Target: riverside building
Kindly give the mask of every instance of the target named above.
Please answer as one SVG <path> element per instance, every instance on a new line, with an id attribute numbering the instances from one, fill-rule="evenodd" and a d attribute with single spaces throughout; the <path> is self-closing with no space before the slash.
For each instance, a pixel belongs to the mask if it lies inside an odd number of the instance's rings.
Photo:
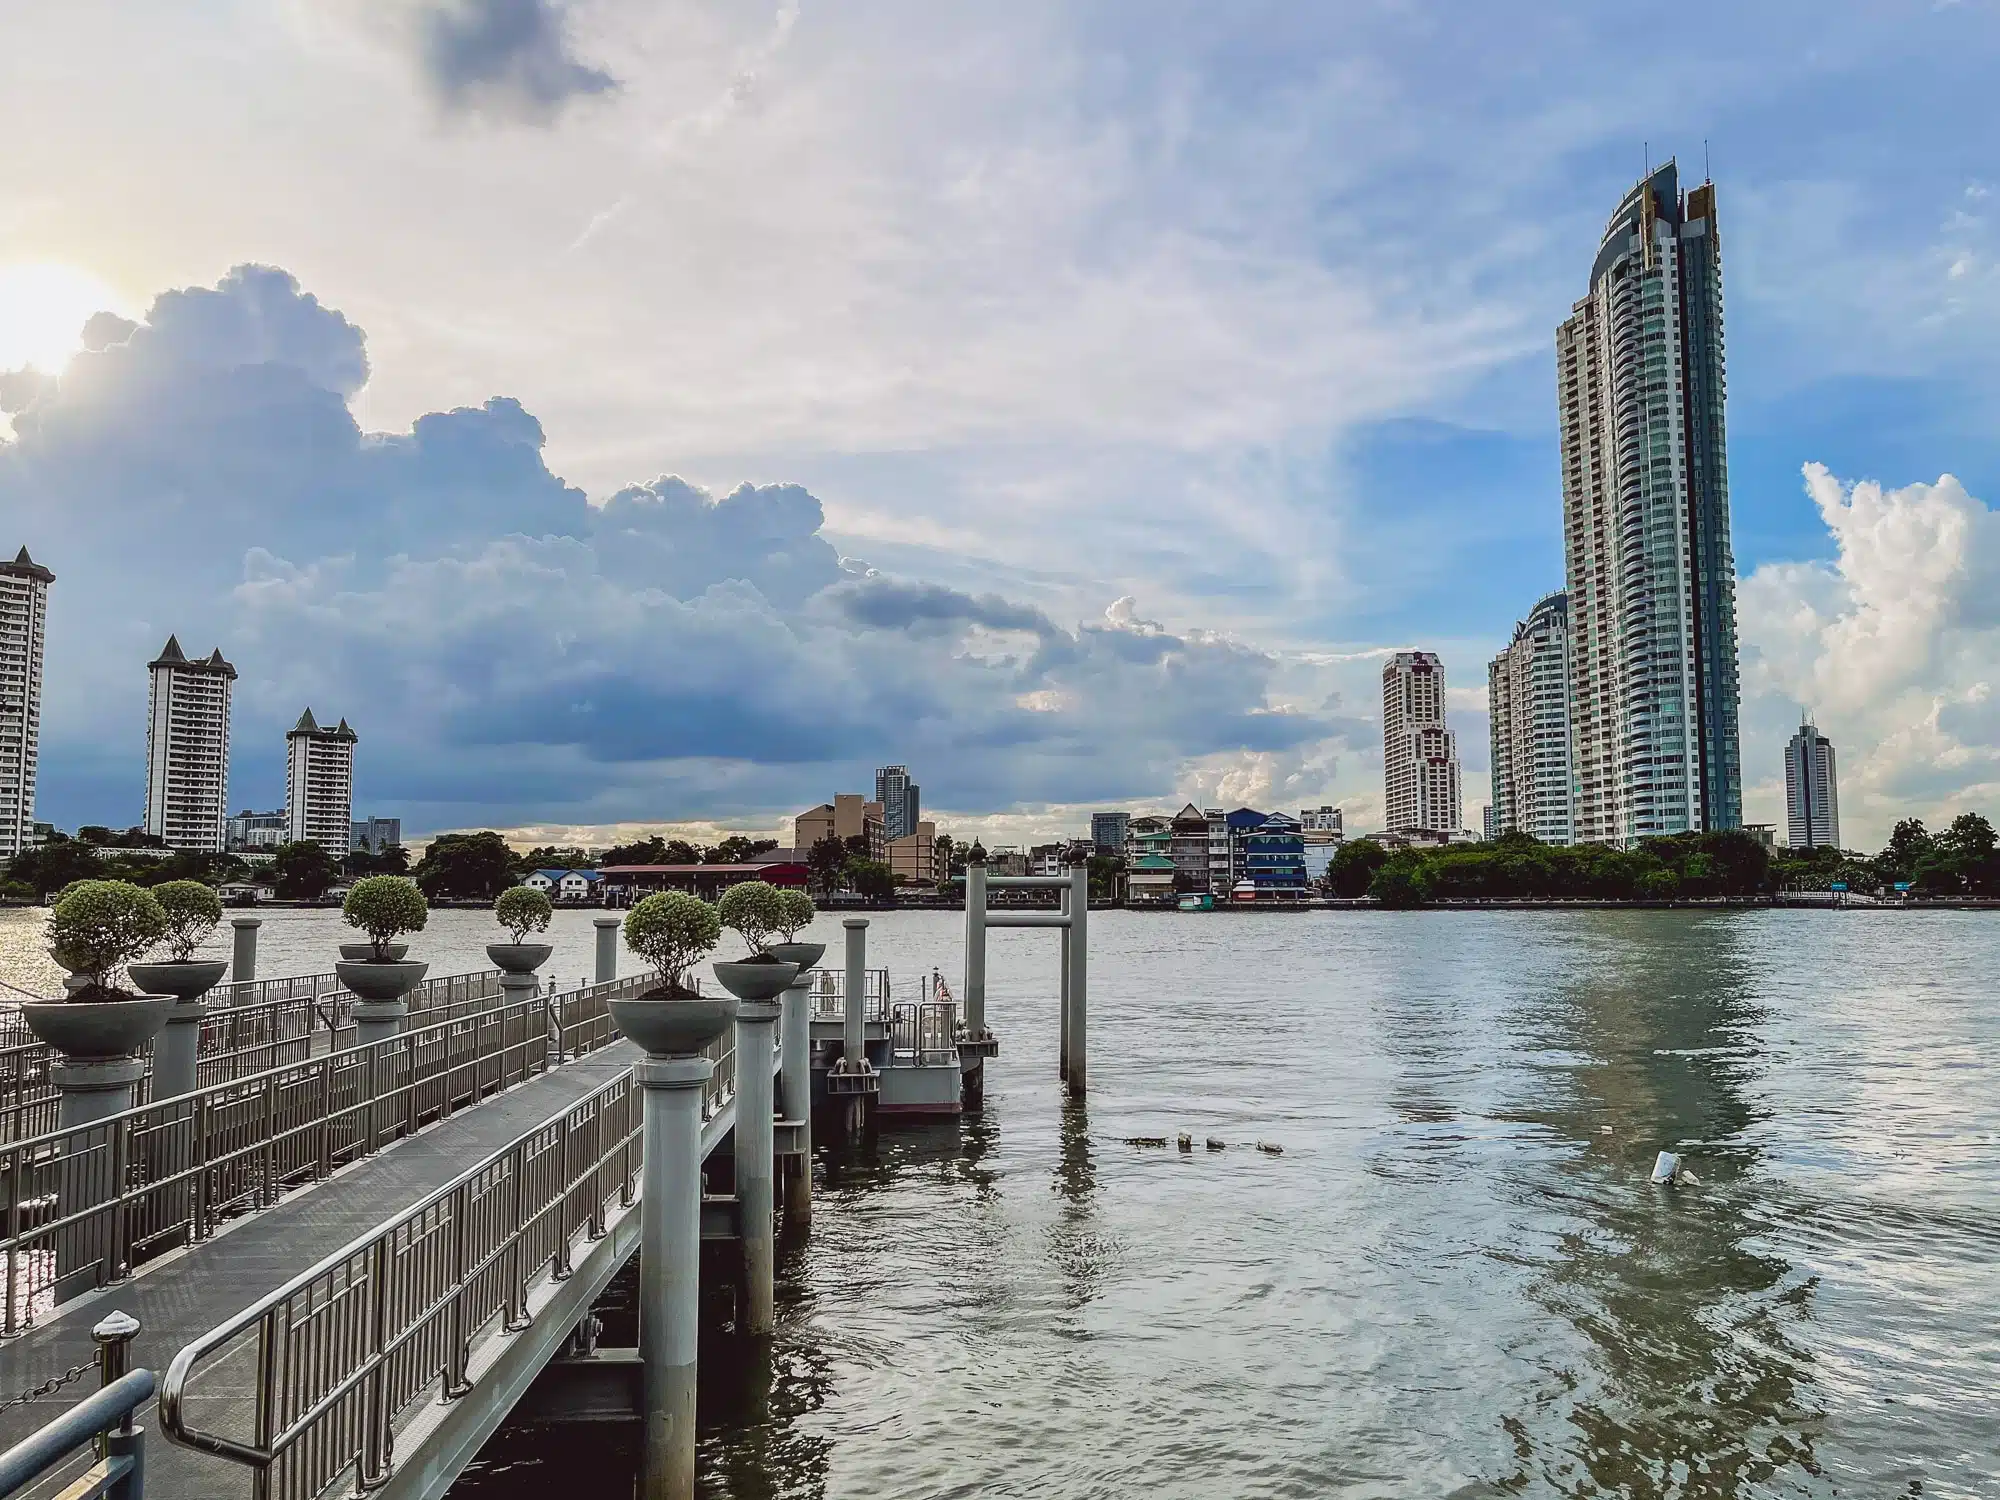
<path id="1" fill-rule="evenodd" d="M 899 764 L 877 769 L 875 776 L 875 802 L 881 805 L 886 839 L 892 842 L 915 835 L 920 821 L 920 787 L 910 779 L 907 767 Z"/>
<path id="2" fill-rule="evenodd" d="M 0 563 L 0 859 L 10 858 L 35 845 L 34 805 L 37 771 L 48 587 L 55 577 L 49 569 L 33 561 L 24 545 L 11 563 Z"/>
<path id="3" fill-rule="evenodd" d="M 335 728 L 320 727 L 308 706 L 287 738 L 288 764 L 287 797 L 287 836 L 290 842 L 311 842 L 337 857 L 351 852 L 353 761 L 358 737 L 343 717 Z"/>
<path id="4" fill-rule="evenodd" d="M 1574 839 L 1569 707 L 1569 633 L 1566 595 L 1558 591 L 1543 598 L 1516 627 L 1511 642 L 1489 665 L 1489 692 L 1492 801 L 1485 831 L 1487 838 L 1518 831 L 1550 844 L 1570 844 Z"/>
<path id="5" fill-rule="evenodd" d="M 1454 736 L 1446 725 L 1444 672 L 1440 659 L 1432 652 L 1408 651 L 1395 653 L 1384 665 L 1382 676 L 1386 828 L 1393 834 L 1426 833 L 1449 836 L 1459 833 L 1462 822 L 1460 770 Z"/>
<path id="6" fill-rule="evenodd" d="M 1647 836 L 1742 825 L 1736 615 L 1726 467 L 1721 276 L 1715 188 L 1710 181 L 1683 194 L 1671 161 L 1631 188 L 1612 215 L 1591 270 L 1589 293 L 1558 328 L 1556 340 L 1570 646 L 1570 705 L 1575 840 L 1628 847 Z"/>
<path id="7" fill-rule="evenodd" d="M 188 660 L 174 635 L 170 636 L 160 656 L 149 664 L 148 773 L 144 829 L 171 848 L 217 853 L 224 850 L 232 685 L 238 674 L 217 649 L 207 658 Z"/>
<path id="8" fill-rule="evenodd" d="M 1806 716 L 1785 750 L 1785 772 L 1789 846 L 1796 849 L 1839 846 L 1836 755 L 1832 742 L 1819 732 L 1810 718 Z"/>

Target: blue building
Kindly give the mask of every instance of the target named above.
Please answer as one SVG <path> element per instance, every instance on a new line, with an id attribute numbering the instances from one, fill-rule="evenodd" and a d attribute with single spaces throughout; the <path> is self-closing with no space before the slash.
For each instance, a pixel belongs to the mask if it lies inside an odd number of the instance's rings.
<path id="1" fill-rule="evenodd" d="M 1257 900 L 1300 900 L 1308 895 L 1307 863 L 1301 821 L 1283 813 L 1273 813 L 1246 827 L 1236 843 L 1241 850 L 1242 881 L 1248 881 Z"/>

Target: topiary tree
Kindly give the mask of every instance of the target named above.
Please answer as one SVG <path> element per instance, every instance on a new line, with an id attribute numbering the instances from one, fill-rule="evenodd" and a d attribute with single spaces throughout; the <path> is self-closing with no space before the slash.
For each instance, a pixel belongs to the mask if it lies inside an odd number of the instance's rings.
<path id="1" fill-rule="evenodd" d="M 787 943 L 796 943 L 800 932 L 809 926 L 817 914 L 817 909 L 809 893 L 805 889 L 789 888 L 780 891 L 781 917 L 773 926 Z"/>
<path id="2" fill-rule="evenodd" d="M 783 892 L 765 881 L 757 880 L 736 883 L 723 892 L 716 908 L 719 924 L 736 932 L 742 937 L 753 956 L 762 952 L 774 933 L 782 930 L 786 919 Z"/>
<path id="3" fill-rule="evenodd" d="M 164 912 L 167 925 L 163 940 L 172 962 L 185 963 L 192 961 L 196 949 L 221 920 L 223 910 L 218 893 L 204 882 L 189 880 L 174 880 L 152 887 L 150 892 Z"/>
<path id="4" fill-rule="evenodd" d="M 78 1001 L 130 998 L 127 992 L 114 987 L 110 977 L 121 966 L 141 956 L 168 932 L 168 915 L 152 893 L 125 881 L 85 880 L 71 884 L 56 903 L 47 928 L 51 955 L 64 967 L 90 981 L 68 998 Z"/>
<path id="5" fill-rule="evenodd" d="M 427 923 L 428 903 L 422 891 L 407 878 L 389 875 L 376 875 L 357 880 L 351 888 L 342 906 L 344 922 L 367 935 L 373 946 L 373 959 L 377 962 L 389 962 L 388 945 L 399 936 L 423 930 Z"/>
<path id="6" fill-rule="evenodd" d="M 653 894 L 637 902 L 627 914 L 623 928 L 626 945 L 660 972 L 668 989 L 685 989 L 685 971 L 712 948 L 720 936 L 720 920 L 715 906 L 684 892 L 671 891 Z"/>
<path id="7" fill-rule="evenodd" d="M 522 944 L 530 932 L 538 934 L 547 931 L 553 912 L 553 905 L 546 893 L 527 886 L 515 886 L 504 892 L 494 902 L 494 915 L 499 924 L 508 929 L 515 944 Z"/>

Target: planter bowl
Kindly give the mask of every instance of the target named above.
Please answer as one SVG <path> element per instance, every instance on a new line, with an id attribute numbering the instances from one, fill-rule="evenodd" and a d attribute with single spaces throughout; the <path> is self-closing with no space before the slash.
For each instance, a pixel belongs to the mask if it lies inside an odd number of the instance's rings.
<path id="1" fill-rule="evenodd" d="M 338 946 L 341 960 L 352 962 L 374 962 L 374 946 L 368 942 L 343 943 Z M 402 962 L 407 955 L 408 943 L 393 942 L 386 945 L 390 962 Z"/>
<path id="2" fill-rule="evenodd" d="M 733 1024 L 737 1009 L 736 999 L 665 999 L 629 998 L 608 1001 L 612 1017 L 622 1034 L 651 1054 L 671 1056 L 694 1055 Z"/>
<path id="3" fill-rule="evenodd" d="M 336 974 L 345 987 L 363 1001 L 383 1002 L 400 1000 L 420 983 L 428 969 L 427 963 L 417 961 L 381 963 L 353 961 L 344 961 L 336 964 Z"/>
<path id="4" fill-rule="evenodd" d="M 221 960 L 190 960 L 192 961 L 133 964 L 127 968 L 133 983 L 150 995 L 168 995 L 183 1003 L 196 1001 L 222 979 L 228 965 Z"/>
<path id="5" fill-rule="evenodd" d="M 161 1032 L 176 1001 L 172 995 L 146 995 L 127 1000 L 78 1002 L 73 1000 L 23 1003 L 20 1007 L 23 1019 L 34 1035 L 67 1058 L 114 1058 L 132 1055 Z"/>
<path id="6" fill-rule="evenodd" d="M 716 962 L 712 967 L 718 980 L 734 997 L 747 1002 L 762 1002 L 774 1000 L 788 988 L 799 971 L 797 964 L 783 961 L 773 962 L 739 961 L 735 962 Z"/>
<path id="7" fill-rule="evenodd" d="M 826 943 L 793 942 L 768 944 L 764 952 L 782 961 L 795 964 L 800 976 L 819 964 L 825 953 Z"/>
<path id="8" fill-rule="evenodd" d="M 546 943 L 493 943 L 487 945 L 485 951 L 489 959 L 497 968 L 510 975 L 524 975 L 533 973 L 553 955 L 553 946 Z"/>

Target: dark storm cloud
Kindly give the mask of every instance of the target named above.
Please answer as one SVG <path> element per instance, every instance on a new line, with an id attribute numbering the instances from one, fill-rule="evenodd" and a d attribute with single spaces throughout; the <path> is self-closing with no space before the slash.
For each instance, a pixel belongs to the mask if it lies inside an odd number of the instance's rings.
<path id="1" fill-rule="evenodd" d="M 443 104 L 458 109 L 489 109 L 533 120 L 549 120 L 572 99 L 605 93 L 618 86 L 611 74 L 578 61 L 569 50 L 563 9 L 557 0 L 445 0 L 425 6 L 418 14 L 417 31 L 420 61 L 427 80 Z"/>

